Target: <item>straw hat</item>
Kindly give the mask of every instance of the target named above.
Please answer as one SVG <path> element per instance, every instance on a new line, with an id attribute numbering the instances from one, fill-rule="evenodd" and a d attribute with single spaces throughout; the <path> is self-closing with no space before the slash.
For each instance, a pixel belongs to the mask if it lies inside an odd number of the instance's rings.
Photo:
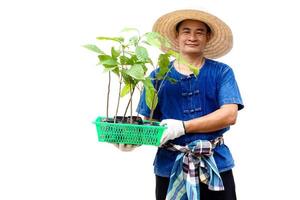
<path id="1" fill-rule="evenodd" d="M 166 37 L 170 40 L 173 50 L 178 51 L 178 45 L 176 41 L 176 25 L 180 22 L 187 19 L 197 20 L 201 21 L 205 23 L 210 27 L 211 31 L 211 39 L 207 44 L 205 48 L 203 53 L 206 58 L 218 58 L 224 55 L 230 51 L 232 47 L 233 43 L 233 38 L 231 30 L 226 24 L 215 16 L 211 14 L 198 10 L 178 10 L 166 14 L 160 17 L 155 23 L 153 27 L 153 31 L 157 32 Z"/>

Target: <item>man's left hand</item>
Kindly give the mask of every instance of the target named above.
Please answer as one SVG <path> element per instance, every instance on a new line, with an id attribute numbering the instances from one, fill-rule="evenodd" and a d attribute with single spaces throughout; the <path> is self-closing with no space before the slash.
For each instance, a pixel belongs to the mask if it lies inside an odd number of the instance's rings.
<path id="1" fill-rule="evenodd" d="M 167 127 L 167 128 L 163 133 L 161 140 L 160 145 L 162 145 L 168 141 L 179 137 L 185 134 L 184 122 L 180 120 L 170 119 L 166 119 L 161 121 L 160 125 L 166 125 Z"/>

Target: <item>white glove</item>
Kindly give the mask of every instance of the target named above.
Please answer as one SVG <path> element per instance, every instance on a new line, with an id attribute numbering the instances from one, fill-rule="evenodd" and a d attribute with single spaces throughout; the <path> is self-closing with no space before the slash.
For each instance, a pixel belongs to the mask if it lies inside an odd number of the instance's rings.
<path id="1" fill-rule="evenodd" d="M 183 122 L 184 124 L 184 122 L 180 120 L 170 119 L 164 119 L 166 120 L 162 120 L 160 124 L 161 126 L 166 125 L 167 127 L 167 128 L 163 133 L 160 143 L 160 145 L 162 145 L 168 141 L 179 137 L 185 134 L 185 128 Z"/>
<path id="2" fill-rule="evenodd" d="M 112 144 L 120 150 L 124 152 L 128 152 L 133 150 L 140 145 L 123 144 Z"/>

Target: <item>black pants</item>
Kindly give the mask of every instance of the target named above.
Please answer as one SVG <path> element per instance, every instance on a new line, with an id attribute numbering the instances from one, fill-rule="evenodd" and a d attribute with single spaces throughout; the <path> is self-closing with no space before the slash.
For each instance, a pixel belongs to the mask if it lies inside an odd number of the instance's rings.
<path id="1" fill-rule="evenodd" d="M 200 185 L 200 196 L 201 200 L 236 200 L 236 196 L 234 179 L 233 175 L 232 170 L 231 170 L 221 173 L 220 174 L 222 179 L 225 190 L 223 191 L 212 191 L 208 189 L 207 185 L 206 185 L 202 183 Z M 164 177 L 156 176 L 156 200 L 165 200 L 169 183 L 169 178 Z"/>

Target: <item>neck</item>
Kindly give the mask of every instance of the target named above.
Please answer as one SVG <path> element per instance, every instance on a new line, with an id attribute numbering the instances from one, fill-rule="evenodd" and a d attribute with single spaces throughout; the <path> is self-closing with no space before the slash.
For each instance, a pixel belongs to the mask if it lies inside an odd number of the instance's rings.
<path id="1" fill-rule="evenodd" d="M 201 68 L 204 62 L 205 57 L 204 59 L 203 54 L 200 55 L 180 55 L 180 58 L 190 64 L 196 67 Z"/>
<path id="2" fill-rule="evenodd" d="M 200 69 L 203 66 L 205 58 L 204 59 L 203 55 L 199 56 L 186 56 L 180 55 L 180 56 L 177 61 L 176 59 L 175 66 L 175 68 L 181 73 L 187 75 L 191 74 L 192 72 L 189 68 L 185 63 L 188 63 Z"/>

